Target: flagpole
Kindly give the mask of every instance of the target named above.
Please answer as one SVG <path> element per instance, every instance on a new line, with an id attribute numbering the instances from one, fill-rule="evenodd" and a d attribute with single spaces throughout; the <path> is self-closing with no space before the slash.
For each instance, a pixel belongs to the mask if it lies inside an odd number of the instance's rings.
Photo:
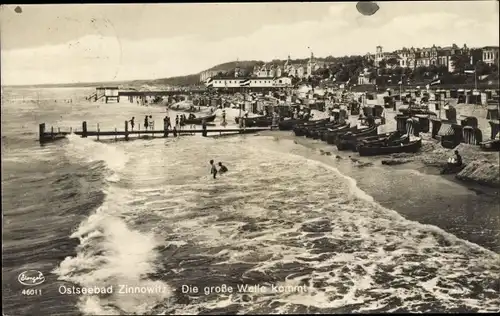
<path id="1" fill-rule="evenodd" d="M 402 81 L 403 76 L 401 76 L 400 81 L 400 105 L 402 105 L 402 99 L 403 101 L 402 96 L 402 87 L 403 79 Z"/>
<path id="2" fill-rule="evenodd" d="M 475 68 L 474 72 L 475 78 L 475 90 L 477 90 L 477 71 Z"/>

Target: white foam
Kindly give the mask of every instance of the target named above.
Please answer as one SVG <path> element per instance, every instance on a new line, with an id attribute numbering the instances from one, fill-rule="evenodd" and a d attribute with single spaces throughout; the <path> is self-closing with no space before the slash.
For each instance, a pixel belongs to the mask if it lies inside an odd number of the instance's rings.
<path id="1" fill-rule="evenodd" d="M 472 243 L 462 240 L 435 227 L 406 220 L 396 212 L 383 208 L 357 186 L 355 180 L 344 175 L 336 168 L 303 155 L 291 141 L 278 144 L 266 138 L 246 138 L 246 141 L 227 139 L 223 141 L 190 138 L 189 144 L 181 140 L 168 149 L 161 143 L 133 151 L 133 157 L 127 161 L 127 167 L 120 170 L 121 179 L 132 186 L 120 192 L 116 183 L 111 183 L 105 205 L 73 234 L 89 247 L 81 247 L 78 257 L 65 260 L 61 266 L 66 277 L 79 283 L 130 278 L 126 273 L 132 274 L 135 282 L 149 282 L 144 275 L 155 270 L 155 247 L 161 244 L 192 245 L 200 251 L 206 250 L 222 264 L 253 263 L 253 267 L 244 273 L 283 274 L 282 284 L 295 285 L 304 282 L 309 284 L 307 293 L 250 294 L 253 303 L 242 303 L 241 295 L 221 296 L 215 299 L 200 299 L 185 305 L 167 306 L 172 314 L 198 313 L 200 308 L 218 308 L 239 302 L 242 313 L 252 312 L 258 306 L 268 306 L 273 302 L 280 303 L 272 312 L 288 312 L 293 304 L 326 308 L 335 308 L 359 304 L 357 311 L 370 311 L 387 305 L 389 298 L 401 298 L 404 308 L 413 309 L 410 297 L 425 293 L 440 281 L 463 292 L 465 297 L 457 298 L 447 294 L 443 288 L 435 287 L 430 295 L 448 307 L 463 303 L 469 307 L 482 306 L 482 310 L 495 311 L 494 301 L 471 296 L 454 278 L 472 272 L 477 279 L 492 280 L 498 275 L 498 255 Z M 216 180 L 209 178 L 207 159 L 228 161 L 229 173 Z M 145 312 L 166 296 L 153 298 L 139 309 L 133 307 L 138 301 L 127 303 L 115 297 L 113 303 L 126 312 Z M 149 216 L 159 217 L 156 222 L 140 224 L 143 230 L 149 229 L 150 234 L 138 233 L 121 220 Z M 82 310 L 106 312 L 107 301 L 83 301 Z M 431 270 L 434 281 L 424 281 L 405 270 L 420 268 Z M 308 232 L 302 227 L 320 223 L 331 226 L 321 232 Z M 378 275 L 390 266 L 387 282 L 378 280 Z M 393 283 L 415 284 L 412 290 L 397 288 Z M 307 271 L 293 269 L 286 275 L 282 272 L 295 264 Z M 373 294 L 386 293 L 389 297 L 374 301 Z M 326 243 L 324 253 L 319 253 L 317 243 Z M 170 241 L 172 235 L 181 242 Z M 87 267 L 91 272 L 78 272 Z M 316 282 L 322 282 L 322 286 L 313 286 Z M 442 239 L 450 243 L 443 246 Z"/>
<path id="2" fill-rule="evenodd" d="M 68 156 L 88 162 L 100 161 L 104 161 L 106 165 L 110 170 L 111 172 L 107 179 L 112 182 L 119 182 L 119 173 L 125 166 L 129 158 L 125 152 L 114 145 L 97 142 L 87 138 L 82 138 L 74 134 L 71 134 L 67 136 L 69 142 L 65 148 Z"/>
<path id="3" fill-rule="evenodd" d="M 59 279 L 71 282 L 84 287 L 103 287 L 114 286 L 114 293 L 108 297 L 90 296 L 82 296 L 79 303 L 80 310 L 87 314 L 97 314 L 146 313 L 152 307 L 171 296 L 171 291 L 168 285 L 161 281 L 148 279 L 148 274 L 155 273 L 157 260 L 156 247 L 161 245 L 154 235 L 132 229 L 122 218 L 124 214 L 133 213 L 127 204 L 129 191 L 112 185 L 120 181 L 119 174 L 125 168 L 128 158 L 124 151 L 115 146 L 99 143 L 73 135 L 69 135 L 69 143 L 67 150 L 69 156 L 76 159 L 83 159 L 88 162 L 103 160 L 111 172 L 107 179 L 110 185 L 104 189 L 106 196 L 104 204 L 86 219 L 70 237 L 81 240 L 75 257 L 67 257 L 54 272 L 59 275 Z M 141 294 L 127 294 L 117 293 L 122 285 L 153 289 L 163 288 L 155 293 Z"/>

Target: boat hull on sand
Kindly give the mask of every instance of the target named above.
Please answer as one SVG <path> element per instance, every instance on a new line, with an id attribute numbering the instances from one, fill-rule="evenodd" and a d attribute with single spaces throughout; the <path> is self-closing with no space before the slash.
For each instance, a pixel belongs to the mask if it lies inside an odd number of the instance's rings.
<path id="1" fill-rule="evenodd" d="M 360 156 L 367 156 L 388 155 L 398 153 L 415 153 L 419 151 L 422 145 L 422 139 L 420 138 L 416 140 L 410 141 L 406 144 L 402 144 L 393 146 L 374 146 L 360 145 L 357 149 Z"/>
<path id="2" fill-rule="evenodd" d="M 357 140 L 362 137 L 375 136 L 377 133 L 377 126 L 371 126 L 353 133 L 347 133 L 343 135 L 337 137 L 335 144 L 338 150 L 356 150 Z"/>
<path id="3" fill-rule="evenodd" d="M 350 127 L 350 123 L 348 123 L 344 126 L 335 130 L 327 130 L 325 138 L 326 138 L 326 142 L 331 145 L 334 145 L 336 140 L 338 136 L 343 135 L 349 132 L 354 132 L 359 130 L 357 126 Z"/>
<path id="4" fill-rule="evenodd" d="M 306 123 L 302 124 L 298 124 L 294 126 L 293 130 L 295 134 L 295 136 L 305 136 L 307 132 L 309 129 L 318 128 L 323 126 L 327 124 L 331 120 L 327 119 L 323 119 L 315 121 L 310 121 Z"/>
<path id="5" fill-rule="evenodd" d="M 483 151 L 500 151 L 500 140 L 498 139 L 494 140 L 491 140 L 480 143 L 480 146 Z"/>
<path id="6" fill-rule="evenodd" d="M 214 114 L 209 116 L 185 120 L 184 123 L 187 125 L 199 125 L 203 124 L 203 120 L 205 120 L 206 123 L 212 122 L 215 120 L 216 116 L 216 114 Z"/>

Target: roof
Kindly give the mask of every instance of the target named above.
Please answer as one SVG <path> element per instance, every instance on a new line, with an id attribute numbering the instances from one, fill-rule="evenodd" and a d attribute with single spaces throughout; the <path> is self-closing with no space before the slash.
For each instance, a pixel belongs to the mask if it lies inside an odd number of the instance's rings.
<path id="1" fill-rule="evenodd" d="M 443 122 L 438 132 L 439 137 L 440 136 L 443 136 L 454 135 L 454 130 L 451 124 Z"/>
<path id="2" fill-rule="evenodd" d="M 499 47 L 500 46 L 486 46 L 482 48 L 483 50 L 488 49 L 497 49 L 498 51 Z"/>

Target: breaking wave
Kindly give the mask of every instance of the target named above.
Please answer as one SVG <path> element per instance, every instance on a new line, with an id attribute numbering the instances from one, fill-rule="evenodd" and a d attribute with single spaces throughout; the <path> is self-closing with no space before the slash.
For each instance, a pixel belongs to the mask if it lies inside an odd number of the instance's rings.
<path id="1" fill-rule="evenodd" d="M 477 245 L 457 238 L 436 227 L 407 220 L 394 211 L 382 207 L 356 186 L 356 181 L 344 175 L 336 168 L 293 154 L 284 155 L 272 149 L 276 144 L 265 137 L 216 140 L 198 137 L 125 143 L 103 144 L 71 136 L 66 147 L 69 158 L 105 162 L 108 170 L 105 202 L 99 209 L 80 225 L 71 237 L 80 239 L 76 257 L 67 257 L 56 271 L 61 279 L 83 286 L 123 285 L 154 288 L 159 286 L 168 290 L 151 294 L 118 294 L 81 297 L 79 307 L 85 314 L 154 313 L 172 314 L 216 312 L 251 313 L 397 312 L 454 311 L 499 311 L 498 280 L 500 273 L 499 256 Z M 248 292 L 205 293 L 203 289 L 217 286 L 236 289 L 244 285 L 257 285 L 265 287 L 284 286 L 281 292 L 258 291 Z M 230 172 L 215 180 L 207 174 L 207 161 L 210 157 L 227 162 Z M 182 291 L 186 288 L 201 288 L 199 293 Z"/>

